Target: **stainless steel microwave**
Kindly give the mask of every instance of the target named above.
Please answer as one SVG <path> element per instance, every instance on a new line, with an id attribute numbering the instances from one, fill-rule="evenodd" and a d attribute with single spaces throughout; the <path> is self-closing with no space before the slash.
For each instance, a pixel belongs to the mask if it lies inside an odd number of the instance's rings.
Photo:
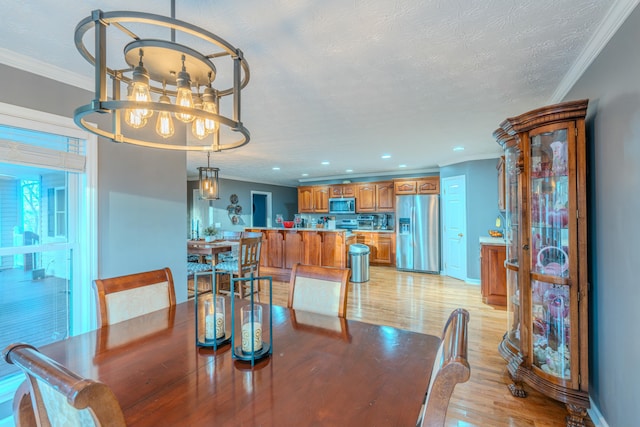
<path id="1" fill-rule="evenodd" d="M 329 198 L 329 214 L 355 214 L 355 198 Z"/>

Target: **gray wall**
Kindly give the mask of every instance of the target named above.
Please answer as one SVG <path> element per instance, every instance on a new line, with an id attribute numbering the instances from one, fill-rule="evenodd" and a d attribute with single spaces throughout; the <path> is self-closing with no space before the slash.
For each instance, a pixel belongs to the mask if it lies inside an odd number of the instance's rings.
<path id="1" fill-rule="evenodd" d="M 220 192 L 220 199 L 211 201 L 210 205 L 217 209 L 225 209 L 230 203 L 230 196 L 235 193 L 238 197 L 238 203 L 243 209 L 243 213 L 250 214 L 251 210 L 251 191 L 272 192 L 272 223 L 275 227 L 275 215 L 279 213 L 285 218 L 292 218 L 297 211 L 297 188 L 249 182 L 219 178 Z M 198 180 L 187 182 L 187 209 L 189 215 L 193 201 L 193 190 L 198 189 Z M 220 220 L 222 229 L 227 229 L 232 228 L 229 220 L 223 216 Z M 252 224 L 245 224 L 246 227 Z"/>
<path id="2" fill-rule="evenodd" d="M 461 175 L 466 175 L 466 200 L 467 232 L 467 278 L 480 281 L 480 251 L 479 236 L 488 236 L 488 229 L 495 229 L 495 220 L 499 213 L 498 206 L 498 177 L 496 167 L 499 159 L 490 159 L 486 160 L 471 161 L 443 167 L 440 171 L 440 179 Z"/>
<path id="3" fill-rule="evenodd" d="M 170 266 L 174 276 L 178 301 L 186 300 L 186 250 L 185 237 L 187 233 L 185 181 L 186 177 L 186 154 L 175 153 L 116 144 L 100 139 L 98 143 L 98 277 L 108 277 Z M 71 118 L 75 108 L 90 101 L 93 96 L 90 92 L 0 64 L 0 102 L 16 105 Z"/>
<path id="4" fill-rule="evenodd" d="M 640 347 L 640 337 L 636 329 L 640 323 L 640 283 L 638 279 L 638 255 L 637 246 L 640 239 L 640 223 L 637 216 L 640 211 L 640 58 L 638 46 L 640 39 L 640 7 L 636 9 L 568 94 L 566 100 L 589 98 L 587 132 L 590 170 L 588 192 L 589 211 L 590 311 L 590 396 L 610 426 L 627 426 L 638 425 L 637 407 L 640 400 L 640 371 L 636 368 Z"/>

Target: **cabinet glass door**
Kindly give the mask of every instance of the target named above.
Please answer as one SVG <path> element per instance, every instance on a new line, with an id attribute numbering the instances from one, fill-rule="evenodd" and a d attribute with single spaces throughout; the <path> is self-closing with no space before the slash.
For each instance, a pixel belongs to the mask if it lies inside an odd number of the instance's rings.
<path id="1" fill-rule="evenodd" d="M 507 305 L 508 327 L 507 339 L 509 343 L 517 352 L 520 348 L 521 299 L 518 278 L 518 257 L 520 246 L 519 216 L 520 218 L 518 186 L 520 174 L 519 165 L 521 153 L 519 147 L 514 145 L 505 149 L 505 198 L 506 208 L 505 217 L 506 221 L 505 228 L 506 254 L 507 289 L 508 301 Z"/>
<path id="2" fill-rule="evenodd" d="M 560 379 L 571 379 L 570 352 L 571 347 L 569 266 L 569 206 L 570 200 L 569 189 L 568 156 L 568 128 L 560 128 L 555 130 L 532 136 L 530 140 L 530 202 L 529 223 L 531 227 L 530 244 L 530 251 L 532 322 L 532 363 L 546 373 Z"/>

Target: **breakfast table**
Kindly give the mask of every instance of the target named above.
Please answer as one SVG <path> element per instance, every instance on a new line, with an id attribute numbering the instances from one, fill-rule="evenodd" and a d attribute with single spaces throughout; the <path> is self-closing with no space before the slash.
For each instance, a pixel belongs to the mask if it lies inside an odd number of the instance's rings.
<path id="1" fill-rule="evenodd" d="M 273 305 L 273 353 L 255 364 L 233 359 L 230 344 L 216 349 L 195 346 L 195 311 L 193 299 L 173 307 L 157 311 L 42 347 L 40 351 L 82 376 L 100 380 L 112 389 L 123 411 L 128 426 L 366 426 L 414 426 L 427 388 L 440 338 L 390 327 L 319 315 Z M 236 308 L 248 302 L 235 299 Z M 264 312 L 268 312 L 268 305 L 262 304 Z"/>

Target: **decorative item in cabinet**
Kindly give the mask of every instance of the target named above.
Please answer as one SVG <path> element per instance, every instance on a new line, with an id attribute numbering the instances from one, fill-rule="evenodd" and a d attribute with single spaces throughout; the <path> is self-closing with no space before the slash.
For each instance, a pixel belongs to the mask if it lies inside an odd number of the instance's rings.
<path id="1" fill-rule="evenodd" d="M 581 100 L 562 103 L 538 109 L 504 121 L 494 135 L 505 150 L 506 184 L 507 252 L 509 328 L 499 348 L 501 355 L 508 361 L 508 370 L 514 382 L 509 386 L 513 394 L 522 398 L 526 395 L 522 383 L 566 404 L 568 410 L 567 427 L 583 426 L 589 404 L 588 385 L 588 310 L 586 164 L 585 118 L 588 100 Z M 517 282 L 515 290 L 508 282 Z"/>

